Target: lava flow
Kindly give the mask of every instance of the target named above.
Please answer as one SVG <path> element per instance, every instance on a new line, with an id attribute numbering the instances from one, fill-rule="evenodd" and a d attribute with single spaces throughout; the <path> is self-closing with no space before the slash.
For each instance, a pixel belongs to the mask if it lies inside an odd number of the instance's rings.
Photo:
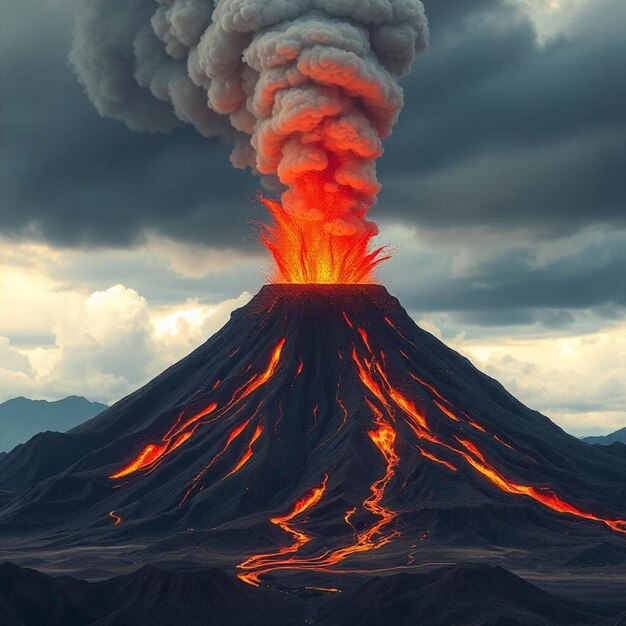
<path id="1" fill-rule="evenodd" d="M 569 519 L 594 522 L 619 534 L 626 534 L 626 520 L 594 510 L 588 490 L 581 505 L 560 491 L 557 481 L 536 479 L 548 473 L 520 446 L 504 420 L 494 421 L 460 401 L 457 388 L 454 401 L 438 376 L 432 376 L 417 334 L 390 314 L 391 304 L 380 318 L 360 313 L 360 305 L 346 308 L 331 304 L 333 319 L 302 304 L 305 316 L 316 332 L 299 335 L 289 323 L 289 292 L 303 288 L 320 300 L 335 287 L 276 286 L 281 296 L 255 309 L 255 323 L 268 323 L 278 339 L 265 344 L 264 365 L 255 372 L 250 351 L 225 342 L 217 373 L 170 414 L 178 416 L 162 437 L 152 435 L 133 459 L 110 476 L 111 480 L 129 479 L 117 486 L 126 487 L 155 472 L 175 453 L 190 460 L 189 474 L 184 463 L 176 463 L 185 476 L 176 482 L 177 501 L 166 510 L 186 515 L 205 510 L 218 515 L 223 498 L 250 498 L 243 510 L 244 518 L 251 513 L 280 529 L 288 540 L 262 547 L 242 560 L 237 553 L 238 578 L 254 586 L 265 584 L 270 574 L 281 572 L 307 572 L 325 576 L 367 571 L 368 555 L 377 552 L 375 571 L 400 569 L 420 566 L 414 532 L 428 535 L 430 529 L 409 530 L 410 519 L 419 519 L 419 504 L 413 504 L 414 484 L 421 473 L 437 472 L 452 479 L 451 491 L 463 480 L 486 497 L 517 498 Z M 301 336 L 319 338 L 319 328 L 334 335 L 330 345 L 308 349 Z M 107 515 L 122 533 L 123 509 L 117 508 Z M 360 474 L 349 465 L 354 458 L 363 459 Z M 267 476 L 277 476 L 276 488 L 268 489 Z M 248 509 L 249 502 L 261 502 L 267 509 Z M 336 287 L 342 290 L 380 289 L 378 287 Z M 471 406 L 483 406 L 478 390 Z M 533 472 L 533 480 L 523 479 L 525 468 Z M 280 512 L 281 503 L 292 502 L 286 512 Z M 317 314 L 323 318 L 323 326 L 314 326 Z M 230 500 L 225 515 L 238 504 Z M 238 474 L 239 482 L 223 483 Z M 299 486 L 306 481 L 308 492 Z M 290 349 L 286 358 L 287 336 Z"/>
<path id="2" fill-rule="evenodd" d="M 282 570 L 313 571 L 338 574 L 345 570 L 332 569 L 355 554 L 378 550 L 402 535 L 401 529 L 392 527 L 398 514 L 383 503 L 389 486 L 396 475 L 401 461 L 395 450 L 397 434 L 393 424 L 402 419 L 419 440 L 414 445 L 424 458 L 457 473 L 460 467 L 444 457 L 456 456 L 500 491 L 510 494 L 529 497 L 551 510 L 579 518 L 603 523 L 615 532 L 626 533 L 626 521 L 607 518 L 587 512 L 560 497 L 550 488 L 525 485 L 504 477 L 470 437 L 475 432 L 488 434 L 487 429 L 470 417 L 466 412 L 459 410 L 435 387 L 413 373 L 409 378 L 431 394 L 434 406 L 455 425 L 459 433 L 451 437 L 443 437 L 431 429 L 425 415 L 409 397 L 409 392 L 392 383 L 391 376 L 384 368 L 384 353 L 377 359 L 367 332 L 353 324 L 347 314 L 343 312 L 345 322 L 354 334 L 352 358 L 356 373 L 363 386 L 364 399 L 374 416 L 373 428 L 368 431 L 368 436 L 386 461 L 386 473 L 370 486 L 370 494 L 360 505 L 375 521 L 358 530 L 351 521 L 357 511 L 356 507 L 347 511 L 343 520 L 354 532 L 354 539 L 342 547 L 321 550 L 318 555 L 300 554 L 301 549 L 312 541 L 312 537 L 303 531 L 284 524 L 302 511 L 318 504 L 324 494 L 328 480 L 315 492 L 318 497 L 305 497 L 306 507 L 295 506 L 291 514 L 284 518 L 270 518 L 295 538 L 294 542 L 277 551 L 252 556 L 238 566 L 243 572 L 238 575 L 240 579 L 252 585 L 260 585 L 264 575 Z M 493 439 L 511 451 L 515 449 L 494 433 Z"/>
<path id="3" fill-rule="evenodd" d="M 386 470 L 383 476 L 370 486 L 370 494 L 362 503 L 362 508 L 375 518 L 374 523 L 369 524 L 361 531 L 355 531 L 354 539 L 346 546 L 331 550 L 326 550 L 318 556 L 285 556 L 297 552 L 312 539 L 301 531 L 295 531 L 289 527 L 280 526 L 296 538 L 294 543 L 274 553 L 252 556 L 237 567 L 245 571 L 239 574 L 240 579 L 252 585 L 259 585 L 263 575 L 276 570 L 303 570 L 325 572 L 354 554 L 377 550 L 386 545 L 400 534 L 395 530 L 384 532 L 396 517 L 396 513 L 382 504 L 386 490 L 396 473 L 396 469 L 400 460 L 395 451 L 396 434 L 393 428 L 384 418 L 374 405 L 370 405 L 375 415 L 374 428 L 367 433 L 386 461 Z M 284 518 L 274 518 L 270 520 L 275 524 L 290 520 L 299 512 L 310 508 L 319 502 L 326 488 L 327 475 L 322 487 L 315 490 L 316 498 L 309 496 L 295 505 L 293 514 Z M 345 513 L 344 521 L 354 530 L 350 519 L 357 509 L 353 509 Z M 302 503 L 306 503 L 305 509 Z"/>
<path id="4" fill-rule="evenodd" d="M 176 422 L 159 442 L 149 444 L 127 465 L 109 477 L 113 479 L 119 479 L 141 471 L 151 472 L 164 462 L 165 458 L 171 454 L 191 439 L 198 429 L 218 419 L 269 381 L 275 373 L 280 362 L 285 340 L 283 337 L 275 347 L 271 355 L 269 365 L 262 373 L 253 375 L 241 386 L 234 392 L 230 400 L 221 407 L 214 401 L 210 402 L 200 410 L 195 412 L 189 418 L 184 418 L 185 410 L 180 413 Z M 264 427 L 259 424 L 251 440 L 247 451 L 235 467 L 228 475 L 234 474 L 245 465 L 252 455 L 252 446 L 261 435 Z M 235 438 L 243 431 L 236 428 L 231 434 Z"/>

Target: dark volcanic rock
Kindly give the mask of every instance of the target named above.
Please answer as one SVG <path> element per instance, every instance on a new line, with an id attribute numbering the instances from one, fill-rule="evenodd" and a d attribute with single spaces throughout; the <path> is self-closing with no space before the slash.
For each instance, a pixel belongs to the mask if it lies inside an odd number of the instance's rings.
<path id="1" fill-rule="evenodd" d="M 598 444 L 594 444 L 594 447 L 598 448 L 624 461 L 626 460 L 626 444 L 619 442 L 615 442 L 610 444 L 604 445 Z"/>
<path id="2" fill-rule="evenodd" d="M 434 626 L 492 624 L 506 625 L 601 624 L 612 617 L 607 612 L 549 594 L 500 567 L 470 564 L 450 566 L 425 574 L 401 574 L 372 580 L 359 589 L 332 600 L 324 609 L 324 618 L 338 626 L 357 624 L 361 626 L 378 626 L 384 624 L 396 626 Z"/>
<path id="3" fill-rule="evenodd" d="M 98 583 L 90 583 L 66 577 L 56 578 L 9 564 L 2 564 L 0 568 L 0 626 L 174 626 L 268 626 L 276 624 L 294 625 L 302 623 L 302 608 L 291 598 L 243 584 L 217 569 L 192 572 L 171 571 L 154 567 L 144 567 L 133 574 Z"/>
<path id="4" fill-rule="evenodd" d="M 0 626 L 294 626 L 304 624 L 323 626 L 414 626 L 497 624 L 501 625 L 618 624 L 610 613 L 547 593 L 501 568 L 484 565 L 462 565 L 446 567 L 426 574 L 405 574 L 373 579 L 356 590 L 332 596 L 311 596 L 307 599 L 284 593 L 246 586 L 218 570 L 176 571 L 147 566 L 132 574 L 92 584 L 66 577 L 55 578 L 8 564 L 0 565 Z"/>
<path id="5" fill-rule="evenodd" d="M 626 564 L 626 546 L 620 543 L 601 542 L 600 544 L 593 545 L 583 550 L 567 562 L 568 567 L 601 567 L 609 565 L 617 565 Z"/>
<path id="6" fill-rule="evenodd" d="M 29 556 L 46 560 L 50 546 L 60 560 L 64 550 L 90 547 L 73 560 L 86 559 L 100 547 L 113 546 L 129 565 L 167 558 L 180 563 L 190 558 L 234 572 L 250 555 L 269 554 L 270 568 L 257 567 L 261 580 L 295 578 L 296 587 L 327 570 L 357 572 L 419 565 L 421 558 L 447 562 L 446 549 L 475 549 L 476 561 L 483 557 L 478 548 L 506 547 L 521 550 L 519 558 L 543 560 L 546 549 L 566 548 L 568 556 L 603 541 L 625 541 L 626 463 L 563 432 L 547 418 L 521 404 L 498 383 L 480 372 L 466 359 L 414 324 L 397 300 L 381 286 L 272 286 L 266 287 L 205 344 L 132 395 L 68 434 L 42 434 L 0 459 L 0 551 L 13 560 L 14 536 L 32 538 Z M 295 558 L 288 569 L 280 567 L 283 558 Z M 286 529 L 279 521 L 285 516 L 291 525 Z M 347 576 L 348 587 L 359 582 Z"/>

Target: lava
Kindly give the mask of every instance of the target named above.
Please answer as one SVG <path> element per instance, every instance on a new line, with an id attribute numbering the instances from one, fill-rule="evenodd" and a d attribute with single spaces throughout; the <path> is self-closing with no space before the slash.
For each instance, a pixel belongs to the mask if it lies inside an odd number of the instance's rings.
<path id="1" fill-rule="evenodd" d="M 527 496 L 554 511 L 593 521 L 601 522 L 616 532 L 626 533 L 626 520 L 617 520 L 603 517 L 586 511 L 565 500 L 548 487 L 534 487 L 506 479 L 488 460 L 476 443 L 456 436 L 455 439 L 465 450 L 442 440 L 430 429 L 424 417 L 410 400 L 406 398 L 405 394 L 392 385 L 388 376 L 380 363 L 363 361 L 358 357 L 356 347 L 353 356 L 359 378 L 366 389 L 370 391 L 388 409 L 391 400 L 406 417 L 410 418 L 409 425 L 418 438 L 457 454 L 464 458 L 469 465 L 492 484 L 504 492 L 516 495 Z M 434 387 L 411 373 L 412 378 L 432 392 L 437 399 L 450 406 L 455 406 Z M 430 452 L 418 447 L 424 457 L 447 467 L 452 471 L 458 471 L 458 468 Z M 459 418 L 440 402 L 434 400 L 438 408 L 453 421 L 458 422 Z M 487 430 L 464 413 L 468 425 L 486 434 Z M 494 435 L 497 440 L 508 448 L 513 448 Z M 366 341 L 368 350 L 371 354 L 371 348 Z M 388 320 L 388 324 L 394 328 L 392 322 Z M 379 378 L 380 383 L 374 379 Z"/>
<path id="2" fill-rule="evenodd" d="M 247 571 L 239 574 L 239 578 L 245 582 L 258 586 L 260 579 L 261 573 L 268 571 L 285 555 L 296 552 L 303 546 L 310 541 L 311 537 L 291 524 L 293 520 L 319 503 L 325 493 L 329 477 L 327 473 L 320 484 L 312 489 L 294 504 L 289 512 L 283 516 L 278 516 L 270 519 L 271 522 L 279 527 L 294 538 L 294 542 L 274 553 L 252 556 L 237 567 Z"/>
<path id="3" fill-rule="evenodd" d="M 194 478 L 191 485 L 187 490 L 179 506 L 183 504 L 188 499 L 203 477 L 207 472 L 228 450 L 233 442 L 245 431 L 256 415 L 256 413 L 252 417 L 240 424 L 234 427 L 228 436 L 224 445 L 219 452 L 215 454 L 209 462 Z"/>
<path id="4" fill-rule="evenodd" d="M 274 258 L 276 266 L 273 282 L 278 283 L 309 284 L 367 284 L 372 282 L 372 273 L 376 267 L 389 258 L 384 248 L 371 249 L 371 241 L 376 233 L 372 229 L 361 232 L 350 232 L 339 227 L 329 229 L 329 218 L 332 225 L 334 215 L 338 225 L 346 210 L 340 200 L 329 207 L 324 190 L 327 181 L 320 180 L 319 176 L 309 175 L 309 183 L 302 197 L 306 199 L 306 207 L 300 212 L 306 215 L 301 218 L 298 213 L 287 209 L 279 203 L 265 198 L 261 199 L 272 218 L 272 224 L 262 226 L 261 240 Z M 324 220 L 317 218 L 324 215 Z"/>
<path id="5" fill-rule="evenodd" d="M 141 469 L 148 467 L 160 459 L 165 453 L 167 446 L 165 445 L 148 444 L 131 463 L 114 474 L 109 477 L 112 479 L 118 479 L 129 475 Z"/>
<path id="6" fill-rule="evenodd" d="M 518 477 L 511 477 L 499 458 L 492 458 L 493 448 L 486 443 L 491 440 L 498 443 L 497 450 L 520 454 L 498 434 L 489 432 L 488 422 L 480 417 L 476 418 L 457 401 L 453 402 L 432 383 L 410 371 L 395 371 L 396 363 L 412 360 L 399 347 L 397 355 L 386 343 L 384 352 L 377 343 L 378 335 L 367 326 L 362 327 L 345 311 L 340 311 L 350 342 L 340 347 L 335 358 L 344 361 L 331 410 L 322 398 L 315 398 L 311 408 L 302 408 L 311 417 L 308 432 L 323 431 L 330 419 L 336 421 L 310 454 L 327 445 L 357 416 L 352 403 L 369 408 L 367 425 L 360 432 L 381 464 L 363 496 L 343 509 L 335 521 L 345 530 L 331 546 L 325 544 L 306 516 L 325 499 L 329 503 L 343 494 L 333 493 L 333 467 L 323 467 L 324 478 L 290 506 L 286 513 L 268 512 L 268 521 L 282 531 L 290 540 L 283 546 L 251 555 L 237 566 L 239 579 L 252 585 L 260 585 L 267 574 L 280 571 L 296 571 L 340 574 L 367 571 L 344 564 L 347 560 L 382 549 L 402 536 L 401 518 L 391 497 L 406 486 L 410 472 L 403 470 L 404 451 L 411 448 L 423 458 L 425 471 L 464 473 L 504 494 L 528 498 L 551 511 L 578 519 L 601 523 L 615 532 L 626 533 L 626 521 L 602 515 L 568 501 L 550 486 L 533 485 Z M 245 401 L 275 378 L 285 358 L 285 337 L 269 349 L 266 365 L 254 374 L 252 364 L 245 365 L 237 374 L 211 386 L 210 398 L 202 400 L 202 406 L 182 409 L 174 423 L 162 438 L 148 443 L 135 458 L 110 477 L 114 479 L 153 472 L 176 450 L 187 444 L 201 427 L 210 425 L 221 430 L 208 458 L 204 459 L 180 501 L 181 506 L 205 487 L 204 480 L 211 468 L 224 480 L 240 472 L 243 481 L 255 469 L 250 461 L 260 452 L 261 441 L 266 448 L 280 433 L 278 426 L 283 418 L 283 397 L 273 406 L 264 406 L 265 398 L 257 398 L 254 405 Z M 292 388 L 304 369 L 304 359 L 296 353 L 291 356 L 288 371 Z M 395 326 L 391 319 L 385 317 L 385 323 L 417 350 L 417 346 Z M 123 520 L 112 511 L 109 516 L 117 526 Z M 407 433 L 408 437 L 400 448 L 399 433 Z M 409 560 L 413 563 L 416 554 L 412 552 Z M 314 587 L 330 591 L 331 587 Z"/>
<path id="7" fill-rule="evenodd" d="M 444 466 L 454 472 L 458 471 L 458 468 L 446 461 L 426 451 L 418 446 L 418 449 L 423 456 L 428 459 L 434 462 Z"/>
<path id="8" fill-rule="evenodd" d="M 387 488 L 395 476 L 400 459 L 395 450 L 396 432 L 392 426 L 375 406 L 370 403 L 375 417 L 373 429 L 368 432 L 369 437 L 386 461 L 385 474 L 370 486 L 370 494 L 362 503 L 363 508 L 377 520 L 361 531 L 357 531 L 350 518 L 356 513 L 356 509 L 347 512 L 344 518 L 345 522 L 355 531 L 353 542 L 344 547 L 328 550 L 317 556 L 307 557 L 294 555 L 311 539 L 308 535 L 289 526 L 284 529 L 295 537 L 295 542 L 275 553 L 252 556 L 237 567 L 248 571 L 239 575 L 240 579 L 250 584 L 259 585 L 262 576 L 272 571 L 283 570 L 304 570 L 325 572 L 354 554 L 378 550 L 400 535 L 397 530 L 385 531 L 398 515 L 383 504 Z M 285 518 L 271 518 L 273 524 L 291 520 L 313 499 L 309 496 L 303 500 L 304 504 L 296 505 L 291 513 Z M 322 486 L 326 488 L 326 480 Z"/>
<path id="9" fill-rule="evenodd" d="M 184 410 L 174 424 L 159 442 L 149 444 L 127 465 L 109 477 L 115 480 L 143 471 L 152 472 L 172 453 L 189 441 L 200 427 L 207 424 L 205 418 L 215 415 L 210 421 L 215 420 L 240 403 L 272 379 L 279 365 L 286 339 L 282 338 L 273 349 L 268 366 L 263 372 L 252 376 L 232 394 L 231 400 L 221 407 L 215 401 L 211 402 L 184 420 Z M 240 461 L 241 465 L 232 473 L 244 466 L 252 455 L 251 448 Z M 262 433 L 255 433 L 250 448 Z M 188 494 L 193 489 L 193 483 Z"/>
<path id="10" fill-rule="evenodd" d="M 253 456 L 253 447 L 256 441 L 259 439 L 263 432 L 264 428 L 262 423 L 259 423 L 252 436 L 248 445 L 247 450 L 235 466 L 224 478 L 227 478 L 238 472 L 238 471 L 244 467 Z"/>

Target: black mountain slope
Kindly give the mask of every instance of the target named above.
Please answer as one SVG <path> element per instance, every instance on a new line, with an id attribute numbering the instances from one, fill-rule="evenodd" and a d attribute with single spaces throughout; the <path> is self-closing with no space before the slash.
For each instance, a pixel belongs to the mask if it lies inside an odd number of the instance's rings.
<path id="1" fill-rule="evenodd" d="M 508 625 L 599 624 L 619 624 L 620 617 L 595 607 L 549 594 L 500 567 L 464 564 L 441 568 L 425 574 L 402 574 L 375 578 L 353 590 L 342 594 L 328 595 L 302 590 L 298 596 L 248 586 L 218 570 L 177 571 L 148 565 L 132 574 L 94 583 L 89 583 L 68 577 L 57 578 L 4 563 L 0 567 L 0 626 L 173 626 L 292 626 L 304 624 L 323 626 L 378 626 L 386 624 L 397 626 L 434 626 L 496 624 Z"/>
<path id="2" fill-rule="evenodd" d="M 266 287 L 208 342 L 141 389 L 69 434 L 42 434 L 0 460 L 0 553 L 10 559 L 16 533 L 44 552 L 54 547 L 56 559 L 66 551 L 91 546 L 80 558 L 92 558 L 97 549 L 125 546 L 123 572 L 135 564 L 166 557 L 223 568 L 256 585 L 271 580 L 278 584 L 333 586 L 339 573 L 343 584 L 356 584 L 365 575 L 467 558 L 472 549 L 497 550 L 510 561 L 554 562 L 553 550 L 581 548 L 603 540 L 626 541 L 626 464 L 610 454 L 571 437 L 539 413 L 527 408 L 464 358 L 415 325 L 394 297 L 380 286 L 275 286 Z"/>
<path id="3" fill-rule="evenodd" d="M 175 571 L 149 566 L 144 567 L 132 574 L 96 583 L 90 583 L 68 577 L 56 578 L 6 563 L 0 566 L 0 626 L 257 626 L 294 625 L 304 623 L 303 608 L 292 598 L 277 593 L 250 587 L 216 569 L 189 572 Z"/>
<path id="4" fill-rule="evenodd" d="M 536 625 L 605 623 L 613 617 L 609 612 L 549 594 L 502 568 L 479 564 L 462 564 L 443 568 L 424 574 L 398 574 L 384 578 L 375 578 L 356 590 L 346 592 L 343 597 L 332 598 L 323 609 L 323 620 L 342 626 L 357 624 L 361 626 L 379 626 L 386 623 L 395 626 L 409 626 L 420 625 L 443 626 L 469 624 Z"/>

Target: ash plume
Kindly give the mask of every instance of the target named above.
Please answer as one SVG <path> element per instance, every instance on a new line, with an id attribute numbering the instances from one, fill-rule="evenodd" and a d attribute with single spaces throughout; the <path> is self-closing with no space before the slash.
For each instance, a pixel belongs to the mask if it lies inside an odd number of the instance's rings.
<path id="1" fill-rule="evenodd" d="M 297 220 L 319 224 L 328 235 L 372 237 L 377 227 L 364 219 L 367 208 L 374 203 L 380 187 L 376 175 L 375 161 L 382 153 L 382 140 L 391 134 L 403 104 L 403 93 L 397 79 L 409 71 L 416 52 L 426 48 L 429 33 L 421 0 L 213 0 L 82 0 L 77 4 L 71 60 L 91 100 L 102 115 L 118 119 L 137 131 L 167 132 L 184 123 L 193 124 L 204 136 L 218 136 L 234 145 L 231 160 L 236 167 L 249 167 L 271 185 L 278 183 L 287 188 L 282 201 Z M 315 201 L 311 201 L 310 180 L 315 180 Z"/>

